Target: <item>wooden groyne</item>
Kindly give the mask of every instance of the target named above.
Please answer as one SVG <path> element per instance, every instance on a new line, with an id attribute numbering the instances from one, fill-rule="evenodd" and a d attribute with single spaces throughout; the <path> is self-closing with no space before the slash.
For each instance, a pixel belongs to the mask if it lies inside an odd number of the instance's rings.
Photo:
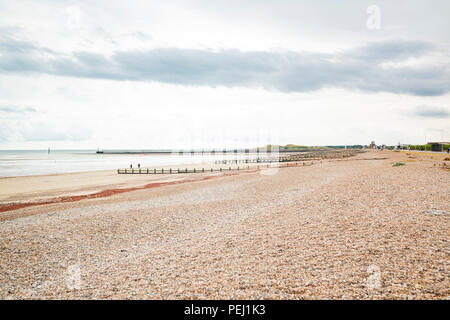
<path id="1" fill-rule="evenodd" d="M 278 168 L 300 166 L 310 166 L 314 164 L 313 162 L 308 163 L 304 162 L 299 163 L 295 162 L 293 163 L 289 163 L 273 165 L 260 165 L 231 167 L 209 168 L 167 168 L 169 169 L 161 168 L 145 168 L 117 169 L 117 174 L 176 174 L 199 173 L 227 172 L 234 171 L 243 171 L 264 169 L 271 168 Z"/>
<path id="2" fill-rule="evenodd" d="M 221 160 L 217 160 L 213 163 L 218 164 L 227 164 L 254 163 L 273 163 L 282 162 L 278 157 L 276 158 L 266 158 L 246 159 L 235 159 Z"/>
<path id="3" fill-rule="evenodd" d="M 298 154 L 281 155 L 276 157 L 269 157 L 249 159 L 241 159 L 221 160 L 215 161 L 215 165 L 244 164 L 241 166 L 228 167 L 192 168 L 141 168 L 117 169 L 117 174 L 177 174 L 217 172 L 238 171 L 268 168 L 279 168 L 295 166 L 308 166 L 314 164 L 313 160 L 318 161 L 325 159 L 332 159 L 347 158 L 365 151 L 357 150 L 327 151 L 314 151 Z"/>
<path id="4" fill-rule="evenodd" d="M 284 155 L 280 155 L 276 157 L 270 156 L 260 158 L 246 159 L 238 159 L 218 160 L 214 162 L 217 164 L 228 164 L 251 163 L 266 163 L 283 162 L 304 161 L 319 160 L 326 159 L 330 159 L 347 158 L 355 155 L 364 151 L 358 150 L 343 150 L 341 151 L 312 151 L 303 153 Z"/>
<path id="5" fill-rule="evenodd" d="M 163 149 L 141 150 L 101 150 L 99 149 L 95 152 L 98 154 L 163 154 L 196 155 L 203 154 L 201 155 L 236 154 L 251 154 L 262 155 L 266 154 L 291 153 L 297 153 L 320 152 L 328 152 L 328 149 L 321 149 L 311 150 L 306 148 L 304 149 L 289 149 L 281 148 L 272 150 L 263 148 L 232 149 L 228 149 Z"/>

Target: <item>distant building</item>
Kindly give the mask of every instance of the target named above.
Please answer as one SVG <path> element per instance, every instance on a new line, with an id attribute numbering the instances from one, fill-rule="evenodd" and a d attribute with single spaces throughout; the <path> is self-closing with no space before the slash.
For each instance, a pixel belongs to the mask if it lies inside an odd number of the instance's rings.
<path id="1" fill-rule="evenodd" d="M 450 142 L 428 142 L 427 144 L 431 146 L 431 151 L 443 151 L 443 146 L 449 144 L 450 144 Z"/>
<path id="2" fill-rule="evenodd" d="M 375 141 L 371 141 L 370 146 L 369 144 L 369 148 L 374 149 L 377 147 Z"/>

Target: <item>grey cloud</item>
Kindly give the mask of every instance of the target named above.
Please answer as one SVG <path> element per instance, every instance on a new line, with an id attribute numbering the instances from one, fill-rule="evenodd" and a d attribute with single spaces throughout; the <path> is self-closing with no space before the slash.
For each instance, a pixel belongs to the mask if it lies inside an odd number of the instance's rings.
<path id="1" fill-rule="evenodd" d="M 34 108 L 30 107 L 20 107 L 4 106 L 0 106 L 0 112 L 11 113 L 19 113 L 21 114 L 31 112 L 36 112 L 36 110 Z"/>
<path id="2" fill-rule="evenodd" d="M 336 87 L 374 92 L 404 93 L 425 96 L 441 95 L 450 91 L 450 66 L 448 61 L 439 66 L 391 67 L 380 66 L 384 62 L 394 62 L 411 57 L 419 57 L 427 53 L 434 53 L 438 48 L 431 43 L 416 41 L 379 42 L 334 54 L 325 54 L 309 52 L 274 52 L 227 50 L 215 51 L 173 48 L 162 48 L 145 51 L 118 51 L 109 56 L 88 52 L 74 52 L 68 55 L 58 53 L 25 41 L 21 41 L 12 37 L 2 37 L 0 41 L 0 71 L 15 73 L 44 73 L 62 76 L 119 80 L 152 81 L 185 85 L 212 86 L 228 86 L 259 87 L 287 92 L 303 92 L 315 90 L 325 87 Z"/>
<path id="3" fill-rule="evenodd" d="M 391 40 L 391 41 L 372 43 L 353 50 L 348 56 L 353 57 L 358 60 L 364 61 L 368 63 L 377 63 L 385 61 L 397 61 L 404 58 L 417 57 L 425 53 L 436 49 L 436 46 L 431 43 L 422 41 L 406 41 L 400 42 Z"/>
<path id="4" fill-rule="evenodd" d="M 438 107 L 428 106 L 418 106 L 415 111 L 414 115 L 422 117 L 431 118 L 449 118 L 450 116 L 450 110 Z"/>

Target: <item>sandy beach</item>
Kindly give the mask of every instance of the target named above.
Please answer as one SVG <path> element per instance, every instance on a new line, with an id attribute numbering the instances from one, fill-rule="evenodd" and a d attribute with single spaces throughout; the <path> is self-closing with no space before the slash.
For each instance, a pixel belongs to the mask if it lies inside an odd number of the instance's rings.
<path id="1" fill-rule="evenodd" d="M 283 168 L 269 174 L 253 169 L 234 173 L 210 173 L 167 175 L 119 175 L 114 170 L 39 176 L 0 178 L 0 205 L 36 202 L 97 193 L 103 196 L 60 201 L 0 212 L 0 299 L 36 298 L 41 299 L 368 299 L 450 299 L 449 263 L 450 205 L 449 170 L 441 167 L 449 155 L 413 152 L 370 151 L 350 158 L 315 161 L 314 165 Z M 101 193 L 121 188 L 122 192 Z M 406 165 L 392 167 L 398 161 Z"/>
<path id="2" fill-rule="evenodd" d="M 117 174 L 117 170 L 111 170 L 89 171 L 83 172 L 65 173 L 46 175 L 39 175 L 8 177 L 0 177 L 0 207 L 5 204 L 16 203 L 22 203 L 45 200 L 63 196 L 75 196 L 102 191 L 107 189 L 130 188 L 142 186 L 149 182 L 173 181 L 184 180 L 190 177 L 192 178 L 192 174 L 185 175 L 183 174 L 161 175 Z M 211 162 L 202 162 L 198 163 L 190 163 L 167 165 L 148 168 L 151 170 L 156 169 L 160 172 L 161 168 L 167 171 L 171 168 L 175 173 L 177 169 L 183 170 L 187 169 L 191 171 L 195 168 L 199 170 L 205 167 L 207 172 L 212 167 L 215 171 L 222 167 L 224 171 L 230 169 L 235 170 L 239 167 L 242 171 L 248 169 L 251 171 L 258 167 L 267 166 L 263 163 L 241 163 L 223 164 Z M 148 167 L 141 167 L 143 173 Z M 312 161 L 303 161 L 308 165 Z M 131 170 L 130 168 L 119 168 L 123 171 L 124 169 Z M 211 176 L 207 174 L 199 177 Z M 139 168 L 133 168 L 137 172 Z"/>

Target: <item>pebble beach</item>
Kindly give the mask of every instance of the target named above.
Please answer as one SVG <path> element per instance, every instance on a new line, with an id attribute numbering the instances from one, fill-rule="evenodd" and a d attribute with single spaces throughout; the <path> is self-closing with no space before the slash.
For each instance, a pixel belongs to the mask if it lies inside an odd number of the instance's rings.
<path id="1" fill-rule="evenodd" d="M 87 178 L 84 185 L 71 186 L 69 182 L 63 189 L 14 194 L 14 201 L 29 201 L 42 198 L 96 191 L 103 188 L 138 186 L 157 181 L 193 180 L 150 188 L 137 189 L 102 197 L 70 202 L 57 202 L 0 212 L 0 299 L 446 299 L 450 298 L 449 248 L 450 232 L 450 171 L 442 166 L 447 155 L 385 151 L 369 151 L 350 158 L 315 161 L 314 165 L 262 170 L 245 170 L 236 174 L 206 173 L 172 176 L 167 175 L 130 177 L 107 176 L 104 185 L 98 186 Z M 3 182 L 0 191 L 6 190 L 8 183 Z M 7 203 L 12 200 L 3 197 L 0 202 Z M 114 179 L 135 179 L 128 181 L 119 181 Z M 405 165 L 393 166 L 397 161 Z"/>

